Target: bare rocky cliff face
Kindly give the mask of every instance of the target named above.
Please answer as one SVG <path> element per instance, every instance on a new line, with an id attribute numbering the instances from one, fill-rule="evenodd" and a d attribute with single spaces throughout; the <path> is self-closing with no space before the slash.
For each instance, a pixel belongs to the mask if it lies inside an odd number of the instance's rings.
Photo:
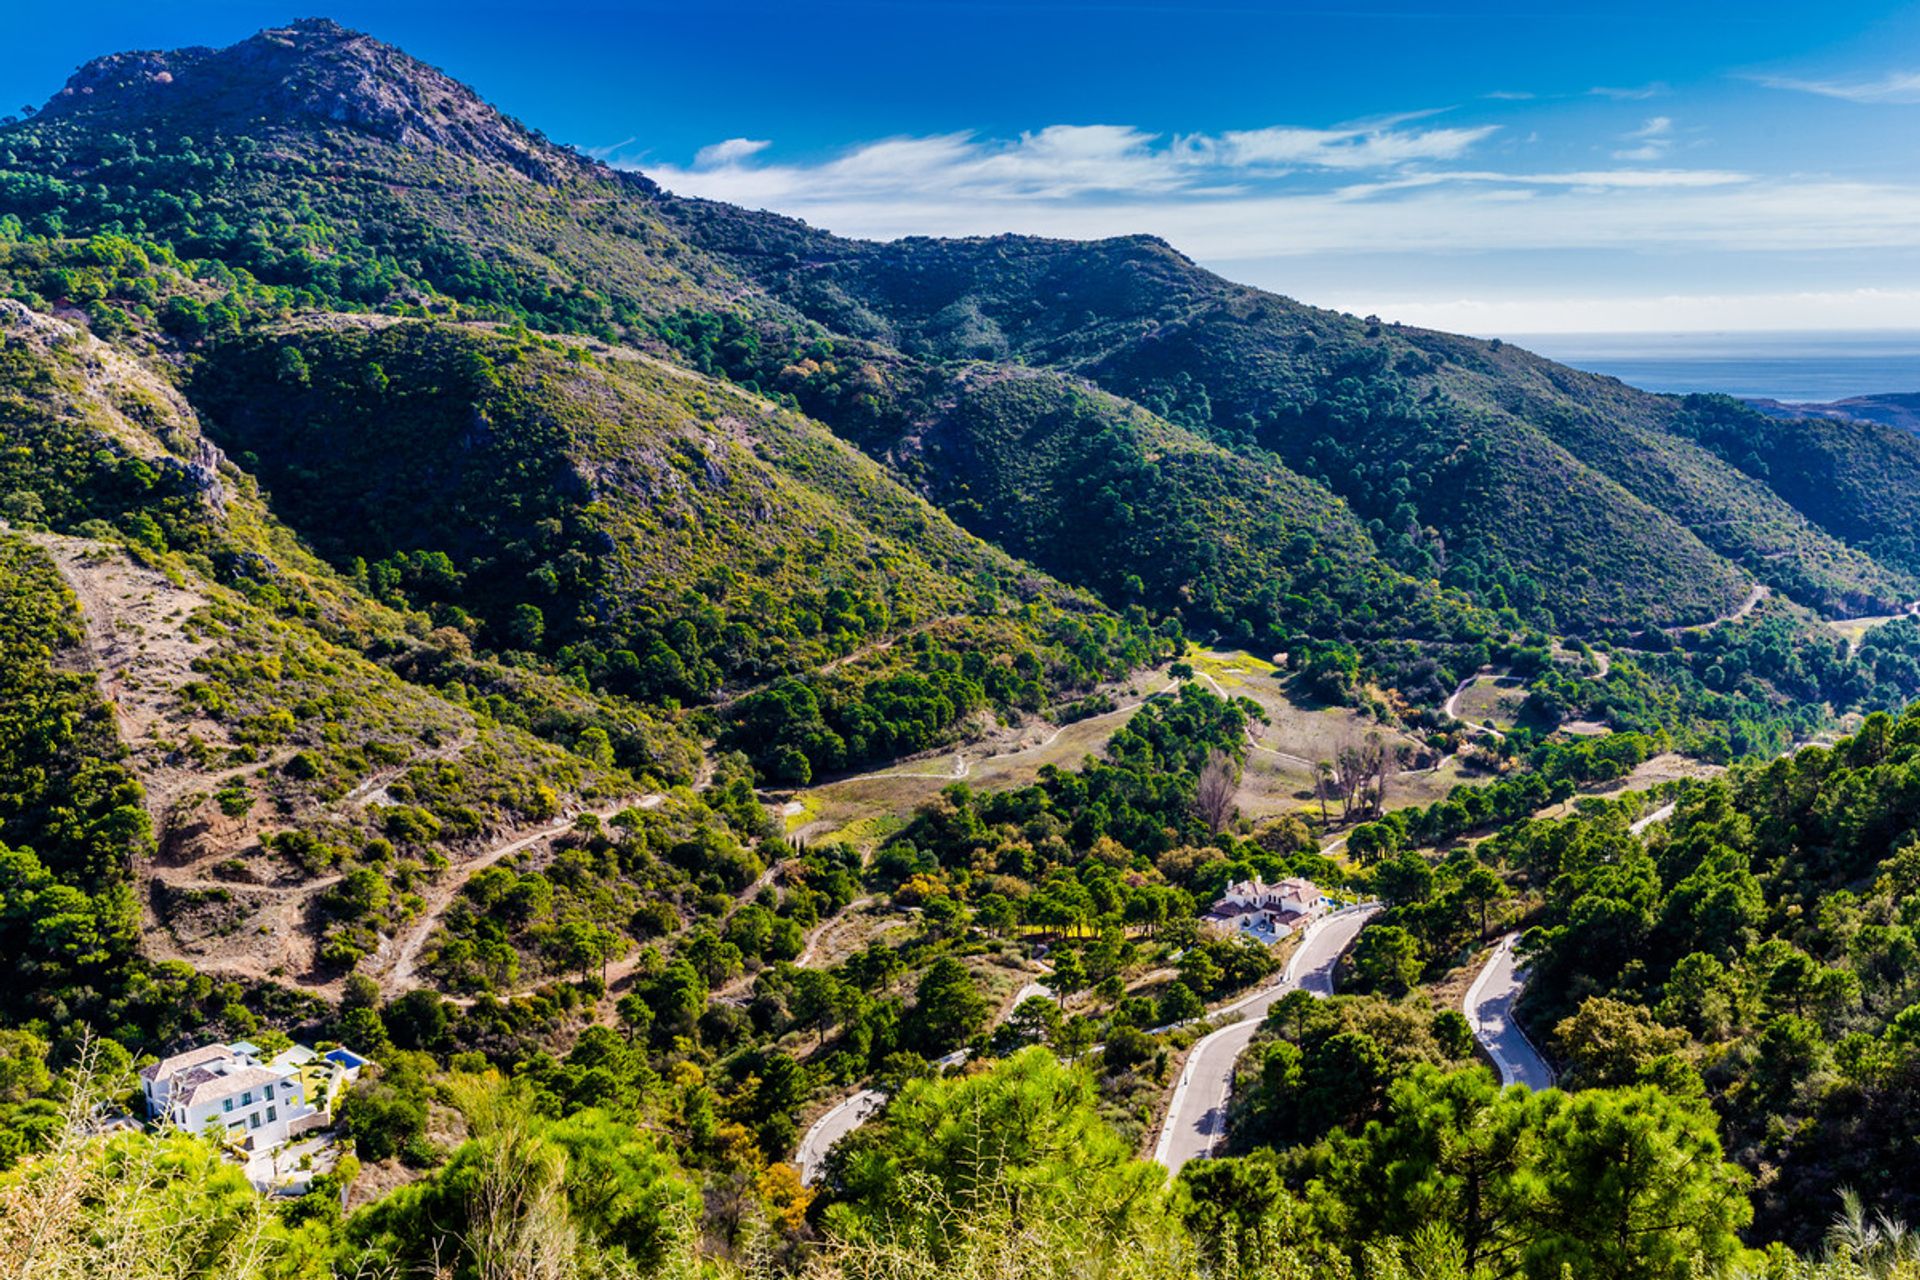
<path id="1" fill-rule="evenodd" d="M 261 32 L 228 48 L 130 52 L 105 56 L 83 65 L 45 108 L 46 120 L 95 118 L 108 113 L 130 126 L 168 117 L 194 125 L 190 132 L 265 124 L 326 122 L 411 148 L 434 147 L 507 166 L 538 182 L 552 182 L 561 168 L 585 162 L 496 111 L 462 83 L 380 41 L 325 19 L 311 19 Z"/>

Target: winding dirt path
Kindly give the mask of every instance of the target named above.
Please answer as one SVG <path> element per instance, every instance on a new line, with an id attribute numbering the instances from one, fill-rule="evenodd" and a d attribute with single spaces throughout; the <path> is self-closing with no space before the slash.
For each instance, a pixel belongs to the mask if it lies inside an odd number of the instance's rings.
<path id="1" fill-rule="evenodd" d="M 1771 588 L 1763 584 L 1755 583 L 1741 604 L 1733 610 L 1703 623 L 1683 626 L 1673 626 L 1662 628 L 1667 634 L 1674 635 L 1707 630 L 1725 624 L 1741 621 L 1751 614 L 1771 593 Z"/>
<path id="2" fill-rule="evenodd" d="M 817 924 L 809 934 L 802 951 L 794 962 L 797 967 L 805 968 L 810 967 L 825 936 L 836 927 L 846 922 L 854 912 L 870 905 L 877 900 L 870 896 L 864 896 L 850 902 L 840 911 Z"/>
<path id="3" fill-rule="evenodd" d="M 565 815 L 546 827 L 512 837 L 452 869 L 453 873 L 438 880 L 425 895 L 426 909 L 389 943 L 394 956 L 381 981 L 382 989 L 394 995 L 419 987 L 417 969 L 420 952 L 448 907 L 473 876 L 513 854 L 570 831 L 580 817 L 590 814 L 603 822 L 630 808 L 651 809 L 664 802 L 664 794 L 654 793 L 647 796 Z"/>

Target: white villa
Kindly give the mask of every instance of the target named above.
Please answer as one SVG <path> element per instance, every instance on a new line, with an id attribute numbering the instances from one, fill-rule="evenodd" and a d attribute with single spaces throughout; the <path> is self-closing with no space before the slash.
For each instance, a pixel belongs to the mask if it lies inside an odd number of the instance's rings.
<path id="1" fill-rule="evenodd" d="M 197 1134 L 218 1128 L 233 1149 L 246 1155 L 265 1152 L 330 1123 L 333 1102 L 344 1085 L 358 1077 L 365 1060 L 340 1048 L 322 1055 L 298 1044 L 262 1063 L 259 1048 L 247 1042 L 208 1045 L 175 1055 L 142 1069 L 140 1076 L 149 1117 Z"/>
<path id="2" fill-rule="evenodd" d="M 1266 942 L 1277 941 L 1325 911 L 1326 898 L 1313 882 L 1300 878 L 1289 878 L 1269 886 L 1257 877 L 1230 885 L 1203 918 L 1203 922 L 1224 932 L 1248 934 Z"/>

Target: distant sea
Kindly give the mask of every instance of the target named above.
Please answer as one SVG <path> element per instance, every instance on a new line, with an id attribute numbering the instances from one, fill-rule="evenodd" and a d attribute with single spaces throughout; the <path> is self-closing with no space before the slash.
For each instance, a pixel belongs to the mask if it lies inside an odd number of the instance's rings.
<path id="1" fill-rule="evenodd" d="M 1920 392 L 1920 330 L 1900 331 L 1550 334 L 1505 336 L 1507 341 L 1576 368 L 1616 377 L 1631 385 L 1655 392 L 1719 392 L 1739 397 L 1797 402 L 1828 402 L 1853 396 Z"/>

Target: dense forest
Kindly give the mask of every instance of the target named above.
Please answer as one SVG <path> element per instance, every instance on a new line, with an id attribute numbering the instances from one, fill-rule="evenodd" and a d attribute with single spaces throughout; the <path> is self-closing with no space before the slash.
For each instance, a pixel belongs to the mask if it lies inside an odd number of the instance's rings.
<path id="1" fill-rule="evenodd" d="M 313 19 L 218 49 L 120 54 L 89 62 L 46 107 L 0 123 L 0 968 L 0 1275 L 55 1278 L 1068 1277 L 1909 1280 L 1920 1274 L 1920 1088 L 1920 707 L 1920 443 L 1897 427 L 1645 393 L 1497 344 L 1343 316 L 1224 281 L 1154 238 L 852 241 L 773 215 L 688 199 L 551 142 L 390 45 Z M 321 1136 L 260 1157 L 241 1133 L 148 1123 L 140 1072 L 184 1050 L 243 1042 L 250 1052 L 350 1051 Z M 1501 1086 L 1470 991 L 1511 935 L 1527 975 L 1516 1013 L 1559 1087 Z M 1239 1034 L 1203 1160 L 1151 1161 L 1220 1034 Z M 1242 930 L 1214 905 L 1283 882 L 1311 895 L 1310 920 Z M 1332 921 L 1354 941 L 1314 957 Z"/>

